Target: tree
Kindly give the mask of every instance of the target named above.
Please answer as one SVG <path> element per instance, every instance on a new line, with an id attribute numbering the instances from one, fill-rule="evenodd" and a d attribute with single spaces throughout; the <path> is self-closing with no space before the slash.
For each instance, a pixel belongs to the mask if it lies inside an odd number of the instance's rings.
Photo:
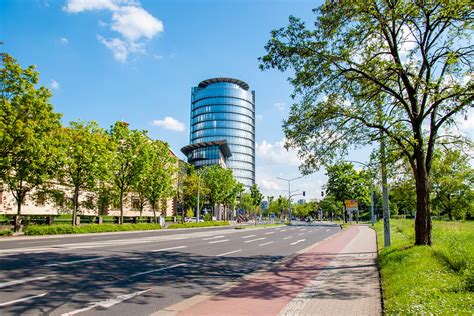
<path id="1" fill-rule="evenodd" d="M 290 16 L 289 26 L 272 32 L 272 37 L 266 46 L 267 55 L 261 58 L 261 69 L 276 68 L 284 72 L 290 68 L 295 69 L 295 76 L 290 80 L 295 88 L 294 96 L 301 96 L 301 101 L 293 105 L 289 117 L 283 125 L 288 147 L 298 148 L 299 154 L 305 162 L 302 169 L 305 174 L 317 169 L 320 165 L 332 162 L 340 153 L 345 154 L 350 146 L 368 144 L 383 137 L 397 146 L 400 154 L 408 160 L 415 179 L 417 203 L 417 214 L 415 226 L 415 245 L 431 245 L 430 190 L 430 176 L 435 145 L 440 142 L 456 140 L 456 136 L 449 132 L 443 133 L 453 125 L 458 114 L 463 114 L 472 103 L 474 96 L 474 89 L 472 77 L 473 48 L 471 39 L 473 15 L 472 5 L 468 0 L 450 1 L 413 1 L 356 0 L 352 1 L 327 1 L 315 11 L 317 15 L 314 29 L 308 29 L 302 20 Z"/>
<path id="2" fill-rule="evenodd" d="M 330 194 L 327 194 L 321 201 L 319 205 L 319 206 L 323 211 L 327 212 L 332 215 L 337 216 L 339 215 L 337 214 L 341 214 L 341 219 L 343 216 L 343 212 L 341 211 L 343 208 L 343 203 L 336 199 L 334 195 Z"/>
<path id="3" fill-rule="evenodd" d="M 260 191 L 257 185 L 258 184 L 253 184 L 250 189 L 250 191 L 252 202 L 253 209 L 255 216 L 255 226 L 257 223 L 257 207 L 259 206 L 263 199 L 263 195 Z"/>
<path id="4" fill-rule="evenodd" d="M 359 205 L 369 205 L 371 185 L 368 175 L 363 171 L 358 172 L 354 168 L 352 163 L 346 162 L 340 162 L 340 163 L 327 167 L 326 175 L 328 176 L 328 181 L 326 189 L 328 194 L 334 196 L 335 199 L 343 205 L 345 211 L 343 215 L 344 221 L 347 221 L 346 216 L 346 207 L 344 203 L 345 200 L 353 199 L 358 200 Z"/>
<path id="5" fill-rule="evenodd" d="M 69 127 L 61 129 L 61 146 L 63 162 L 61 171 L 61 180 L 64 185 L 72 187 L 73 191 L 73 212 L 72 225 L 76 225 L 76 216 L 80 206 L 80 195 L 82 190 L 94 190 L 99 181 L 106 178 L 106 174 L 108 169 L 108 163 L 107 156 L 109 152 L 108 147 L 109 142 L 108 137 L 104 130 L 98 126 L 96 122 L 79 122 L 70 122 Z"/>
<path id="6" fill-rule="evenodd" d="M 143 132 L 135 130 L 129 130 L 128 123 L 122 122 L 116 122 L 111 128 L 109 133 L 112 143 L 111 161 L 110 166 L 112 177 L 112 181 L 119 195 L 120 215 L 120 219 L 119 223 L 123 225 L 123 201 L 125 193 L 128 192 L 129 188 L 137 181 L 139 176 L 143 169 L 143 161 L 141 158 L 142 150 L 148 139 Z"/>
<path id="7" fill-rule="evenodd" d="M 144 161 L 143 176 L 140 182 L 143 194 L 151 205 L 153 211 L 155 223 L 157 222 L 156 213 L 156 207 L 160 199 L 165 199 L 165 203 L 161 202 L 162 206 L 166 207 L 166 202 L 166 198 L 171 196 L 174 188 L 176 171 L 178 171 L 178 162 L 175 156 L 171 154 L 168 144 L 161 141 L 149 141 L 144 152 Z"/>
<path id="8" fill-rule="evenodd" d="M 23 69 L 9 54 L 2 54 L 1 76 L 0 133 L 0 180 L 9 187 L 17 203 L 17 213 L 15 217 L 15 231 L 18 231 L 22 205 L 27 193 L 40 186 L 50 179 L 55 176 L 60 161 L 59 157 L 57 132 L 60 127 L 60 114 L 54 112 L 53 107 L 50 103 L 51 92 L 43 86 L 36 88 L 39 80 L 39 73 L 33 65 Z"/>
<path id="9" fill-rule="evenodd" d="M 233 175 L 231 169 L 226 169 L 218 165 L 214 165 L 210 166 L 203 167 L 203 181 L 205 185 L 209 190 L 207 197 L 213 211 L 213 214 L 217 214 L 216 215 L 219 220 L 221 215 L 215 212 L 215 208 L 216 204 L 223 203 L 226 196 L 229 190 L 232 189 Z"/>
<path id="10" fill-rule="evenodd" d="M 203 206 L 205 201 L 204 197 L 209 195 L 209 190 L 206 185 L 201 176 L 196 171 L 193 166 L 190 166 L 183 180 L 183 204 L 186 209 L 196 209 L 197 202 L 198 188 L 198 184 L 199 182 L 200 205 L 198 205 L 199 210 L 201 210 Z M 200 180 L 197 178 L 201 177 Z"/>
<path id="11" fill-rule="evenodd" d="M 434 208 L 439 210 L 440 214 L 447 214 L 450 220 L 454 218 L 461 219 L 465 218 L 467 214 L 472 214 L 472 210 L 474 198 L 474 170 L 469 163 L 469 156 L 463 155 L 461 151 L 457 150 L 448 150 L 436 151 L 433 161 L 432 172 L 432 178 L 433 196 L 432 200 Z"/>
<path id="12" fill-rule="evenodd" d="M 280 196 L 275 201 L 272 196 L 272 202 L 269 206 L 268 211 L 269 213 L 273 213 L 279 218 L 281 218 L 281 215 L 284 214 L 285 210 L 288 210 L 289 206 L 288 199 L 284 197 Z"/>
<path id="13" fill-rule="evenodd" d="M 231 184 L 230 184 L 223 201 L 225 210 L 227 207 L 227 211 L 225 213 L 225 220 L 228 220 L 228 211 L 230 207 L 235 207 L 237 203 L 237 198 L 244 190 L 244 185 L 236 180 L 235 178 L 232 178 Z"/>

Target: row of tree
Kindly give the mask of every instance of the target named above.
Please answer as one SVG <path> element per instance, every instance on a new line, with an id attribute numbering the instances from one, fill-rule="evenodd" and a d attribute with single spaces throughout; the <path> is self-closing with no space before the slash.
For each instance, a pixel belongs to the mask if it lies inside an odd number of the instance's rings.
<path id="1" fill-rule="evenodd" d="M 125 198 L 130 191 L 138 197 L 138 208 L 141 214 L 147 204 L 152 209 L 156 223 L 156 213 L 159 204 L 167 204 L 162 201 L 176 194 L 178 202 L 183 210 L 196 207 L 198 186 L 201 194 L 200 209 L 206 201 L 214 209 L 215 205 L 223 205 L 225 209 L 236 205 L 237 196 L 244 191 L 243 185 L 235 180 L 230 170 L 217 166 L 206 167 L 197 171 L 174 156 L 167 143 L 157 140 L 152 140 L 145 131 L 133 130 L 124 122 L 117 122 L 107 130 L 100 127 L 97 123 L 78 121 L 63 127 L 60 120 L 62 115 L 55 112 L 50 101 L 51 91 L 44 87 L 35 88 L 39 80 L 39 74 L 33 65 L 23 69 L 13 57 L 2 53 L 1 59 L 0 154 L 0 184 L 7 187 L 12 193 L 16 201 L 17 208 L 15 226 L 18 230 L 22 206 L 30 193 L 35 192 L 34 197 L 42 200 L 51 199 L 58 207 L 72 211 L 72 224 L 76 225 L 76 216 L 82 208 L 96 209 L 99 215 L 106 214 L 111 205 L 120 209 L 119 223 L 123 223 Z M 93 192 L 97 197 L 94 202 L 80 198 L 86 192 Z"/>

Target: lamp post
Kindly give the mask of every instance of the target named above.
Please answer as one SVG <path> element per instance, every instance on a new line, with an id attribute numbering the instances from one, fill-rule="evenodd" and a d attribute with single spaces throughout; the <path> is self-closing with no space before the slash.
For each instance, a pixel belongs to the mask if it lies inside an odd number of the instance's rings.
<path id="1" fill-rule="evenodd" d="M 302 176 L 294 178 L 291 179 L 287 179 L 279 177 L 275 177 L 280 180 L 287 181 L 288 183 L 288 200 L 289 206 L 288 204 L 289 210 L 289 217 L 288 221 L 291 222 L 291 196 L 292 198 L 291 191 L 291 181 L 293 181 L 304 177 Z"/>

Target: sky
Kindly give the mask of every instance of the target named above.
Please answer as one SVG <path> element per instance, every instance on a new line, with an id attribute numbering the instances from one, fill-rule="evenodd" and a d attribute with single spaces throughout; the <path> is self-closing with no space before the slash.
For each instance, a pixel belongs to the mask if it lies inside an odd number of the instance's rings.
<path id="1" fill-rule="evenodd" d="M 53 93 L 52 102 L 57 112 L 63 113 L 63 124 L 79 119 L 96 121 L 105 129 L 118 120 L 125 120 L 134 129 L 147 130 L 151 138 L 167 141 L 174 152 L 181 158 L 185 158 L 179 149 L 189 143 L 190 89 L 204 79 L 216 77 L 233 77 L 247 82 L 256 93 L 256 181 L 264 195 L 286 195 L 288 191 L 287 183 L 276 178 L 295 178 L 300 176 L 298 168 L 300 162 L 295 151 L 287 151 L 283 148 L 284 136 L 281 127 L 292 103 L 290 96 L 292 88 L 286 79 L 292 74 L 275 71 L 260 71 L 258 58 L 265 54 L 264 46 L 270 38 L 270 30 L 288 25 L 288 16 L 293 15 L 309 22 L 314 21 L 312 10 L 322 1 L 285 0 L 96 0 L 1 0 L 0 5 L 0 41 L 5 42 L 0 49 L 10 54 L 24 67 L 34 64 L 40 73 L 40 84 L 49 87 Z M 322 171 L 292 182 L 291 191 L 305 191 L 307 200 L 321 197 L 321 186 L 328 180 Z M 371 151 L 366 148 L 352 152 L 348 159 L 366 162 Z"/>

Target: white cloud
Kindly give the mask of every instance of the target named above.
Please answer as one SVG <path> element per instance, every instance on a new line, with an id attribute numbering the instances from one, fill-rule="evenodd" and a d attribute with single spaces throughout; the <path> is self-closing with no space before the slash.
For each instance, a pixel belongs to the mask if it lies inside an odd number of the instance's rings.
<path id="1" fill-rule="evenodd" d="M 278 102 L 273 105 L 278 111 L 282 112 L 285 108 L 286 105 L 284 104 L 286 103 Z"/>
<path id="2" fill-rule="evenodd" d="M 60 88 L 60 84 L 55 80 L 54 79 L 52 80 L 51 81 L 50 85 L 52 89 L 57 90 Z"/>
<path id="3" fill-rule="evenodd" d="M 114 2 L 116 1 L 108 0 L 69 0 L 67 4 L 63 8 L 65 12 L 72 13 L 78 13 L 86 11 L 99 10 L 115 10 L 119 8 Z"/>
<path id="4" fill-rule="evenodd" d="M 280 141 L 278 141 L 273 144 L 269 143 L 264 139 L 261 144 L 256 143 L 256 153 L 257 157 L 272 163 L 289 165 L 292 166 L 299 166 L 301 163 L 297 155 L 297 153 L 293 148 L 287 151 L 284 147 L 285 140 L 283 139 Z"/>
<path id="5" fill-rule="evenodd" d="M 185 131 L 185 125 L 177 120 L 171 117 L 165 117 L 164 120 L 155 120 L 151 123 L 154 125 L 162 127 L 169 130 L 181 132 Z"/>
<path id="6" fill-rule="evenodd" d="M 99 19 L 98 23 L 102 27 L 109 25 L 111 30 L 117 32 L 121 36 L 110 38 L 105 38 L 101 35 L 96 36 L 99 41 L 112 51 L 115 59 L 121 62 L 125 62 L 131 53 L 145 52 L 145 44 L 142 39 L 151 39 L 164 30 L 163 22 L 152 15 L 141 6 L 138 1 L 130 0 L 68 0 L 63 10 L 69 13 L 77 13 L 89 11 L 108 11 L 112 14 L 110 24 Z"/>
<path id="7" fill-rule="evenodd" d="M 272 190 L 277 191 L 281 190 L 280 186 L 275 182 L 265 179 L 261 179 L 259 182 L 259 186 L 264 190 L 268 191 Z"/>
<path id="8" fill-rule="evenodd" d="M 62 36 L 59 40 L 61 44 L 66 45 L 70 42 L 69 41 L 67 38 L 63 37 Z"/>
<path id="9" fill-rule="evenodd" d="M 158 20 L 141 7 L 130 6 L 120 7 L 122 8 L 113 13 L 112 20 L 113 22 L 111 28 L 122 35 L 128 40 L 132 42 L 136 41 L 143 37 L 150 39 L 154 37 L 157 33 L 161 33 L 164 29 L 162 21 Z"/>

